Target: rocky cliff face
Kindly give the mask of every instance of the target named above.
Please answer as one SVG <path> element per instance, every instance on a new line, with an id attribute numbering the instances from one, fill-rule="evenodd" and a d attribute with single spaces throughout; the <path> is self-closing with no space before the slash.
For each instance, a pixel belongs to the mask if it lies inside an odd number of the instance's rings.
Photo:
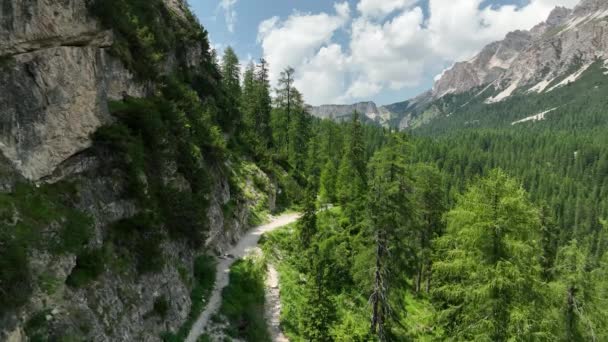
<path id="1" fill-rule="evenodd" d="M 340 121 L 349 119 L 355 111 L 372 120 L 377 117 L 380 113 L 375 103 L 371 102 L 362 102 L 357 104 L 347 105 L 324 105 L 313 107 L 309 107 L 310 114 L 320 118 L 329 119 Z"/>
<path id="2" fill-rule="evenodd" d="M 500 101 L 518 91 L 526 90 L 540 92 L 547 91 L 575 80 L 587 68 L 599 58 L 605 60 L 608 56 L 608 2 L 601 0 L 584 0 L 573 10 L 562 8 L 556 8 L 545 22 L 538 25 L 530 31 L 518 31 L 508 34 L 505 40 L 488 45 L 471 61 L 458 63 L 444 74 L 436 83 L 433 90 L 433 97 L 437 99 L 449 94 L 457 94 L 466 92 L 472 89 L 488 86 L 493 90 L 493 96 L 487 99 L 488 103 Z"/>
<path id="3" fill-rule="evenodd" d="M 332 105 L 310 106 L 307 111 L 312 115 L 324 119 L 329 119 L 337 121 L 348 121 L 355 111 L 362 115 L 362 119 L 365 121 L 371 122 L 382 125 L 387 125 L 393 118 L 394 112 L 387 107 L 383 106 L 378 106 L 373 102 L 362 102 L 350 105 Z"/>
<path id="4" fill-rule="evenodd" d="M 112 32 L 103 30 L 88 14 L 86 4 L 84 0 L 54 1 L 4 1 L 1 9 L 0 42 L 0 55 L 3 62 L 0 77 L 0 150 L 25 179 L 38 180 L 48 175 L 63 161 L 90 145 L 89 135 L 101 125 L 110 121 L 106 104 L 108 99 L 118 99 L 124 94 L 135 96 L 144 96 L 144 85 L 135 82 L 131 73 L 124 68 L 120 62 L 108 54 L 107 49 L 112 43 Z"/>
<path id="5" fill-rule="evenodd" d="M 153 94 L 155 87 L 153 83 L 140 81 L 108 50 L 114 44 L 114 33 L 103 28 L 89 13 L 86 0 L 11 0 L 0 3 L 0 193 L 13 190 L 16 183 L 28 181 L 37 185 L 62 181 L 77 184 L 77 192 L 72 197 L 75 207 L 89 216 L 93 223 L 93 237 L 87 247 L 94 248 L 101 246 L 111 224 L 137 214 L 140 210 L 136 202 L 123 196 L 127 186 L 123 172 L 114 166 L 112 153 L 97 153 L 92 147 L 92 134 L 100 127 L 113 121 L 108 108 L 108 101 L 121 99 L 126 96 L 141 97 Z M 193 260 L 198 255 L 211 251 L 221 252 L 249 227 L 250 208 L 261 203 L 273 207 L 272 183 L 264 173 L 256 169 L 256 183 L 249 174 L 244 181 L 252 197 L 235 202 L 227 177 L 222 171 L 210 172 L 209 204 L 207 214 L 209 225 L 209 239 L 200 250 L 186 243 L 163 238 L 162 251 L 167 260 L 160 272 L 138 276 L 135 264 L 113 265 L 121 271 L 107 271 L 89 287 L 73 288 L 66 285 L 66 280 L 77 264 L 76 255 L 69 253 L 56 254 L 32 249 L 29 256 L 29 269 L 37 277 L 31 281 L 32 295 L 24 306 L 4 314 L 0 311 L 0 341 L 26 341 L 33 318 L 43 322 L 48 336 L 67 336 L 89 341 L 159 341 L 162 331 L 176 331 L 187 319 L 191 306 L 190 292 L 192 288 Z M 186 18 L 186 6 L 181 0 L 165 0 L 166 7 L 179 18 Z M 186 181 L 174 165 L 163 165 L 168 179 L 178 187 Z M 198 65 L 202 47 L 195 44 L 185 52 L 187 65 Z M 161 319 L 153 314 L 155 303 L 162 296 L 168 304 L 165 317 Z M 168 55 L 161 69 L 168 73 L 176 67 L 176 53 Z M 44 229 L 44 234 L 56 235 L 63 222 L 56 222 Z M 259 189 L 252 185 L 259 183 L 264 178 L 267 188 Z M 19 213 L 15 210 L 13 226 L 19 224 Z M 228 213 L 224 208 L 233 201 L 233 207 Z M 0 214 L 0 225 L 6 224 Z"/>
<path id="6" fill-rule="evenodd" d="M 532 35 L 528 32 L 524 31 L 516 31 L 508 34 L 505 40 L 493 43 L 487 46 L 475 57 L 471 61 L 457 63 L 450 69 L 446 71 L 443 75 L 436 83 L 433 89 L 433 96 L 437 98 L 453 93 L 461 93 L 484 84 L 488 84 L 493 82 L 504 74 L 505 71 L 509 68 L 520 52 L 524 50 L 530 43 L 532 39 Z"/>

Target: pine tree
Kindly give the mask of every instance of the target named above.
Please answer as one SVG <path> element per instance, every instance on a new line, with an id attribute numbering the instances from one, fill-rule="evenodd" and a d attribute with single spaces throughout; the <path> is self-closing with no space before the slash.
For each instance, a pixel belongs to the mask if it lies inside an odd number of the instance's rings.
<path id="1" fill-rule="evenodd" d="M 539 310 L 545 298 L 539 289 L 540 277 L 540 266 L 537 258 L 541 253 L 538 243 L 539 227 L 538 212 L 530 203 L 524 190 L 513 180 L 507 177 L 502 171 L 494 170 L 485 178 L 476 183 L 459 199 L 456 207 L 447 214 L 447 233 L 436 240 L 439 258 L 434 264 L 434 277 L 437 285 L 432 292 L 439 311 L 438 322 L 445 330 L 446 335 L 457 340 L 486 340 L 499 341 L 529 339 L 543 334 L 544 319 Z"/>
<path id="2" fill-rule="evenodd" d="M 443 180 L 439 171 L 436 167 L 428 165 L 417 165 L 415 169 L 416 191 L 416 203 L 418 207 L 420 220 L 418 224 L 417 239 L 419 241 L 417 263 L 417 273 L 415 279 L 415 291 L 419 293 L 422 289 L 422 283 L 425 282 L 425 289 L 427 293 L 430 291 L 432 271 L 432 261 L 431 257 L 433 253 L 431 242 L 443 233 L 444 227 L 442 217 L 446 209 Z"/>
<path id="3" fill-rule="evenodd" d="M 222 60 L 221 73 L 222 71 L 222 86 L 226 96 L 226 108 L 227 117 L 222 120 L 228 122 L 223 125 L 224 127 L 233 128 L 241 121 L 240 114 L 240 110 L 239 106 L 242 98 L 242 92 L 240 82 L 240 67 L 238 58 L 232 48 L 228 47 L 225 51 Z"/>
<path id="4" fill-rule="evenodd" d="M 542 274 L 544 280 L 551 280 L 553 269 L 558 247 L 559 239 L 559 228 L 553 221 L 552 217 L 550 216 L 549 209 L 546 205 L 542 205 L 539 212 L 540 216 L 539 217 L 541 233 L 541 247 L 543 252 L 541 259 Z"/>
<path id="5" fill-rule="evenodd" d="M 335 203 L 337 197 L 336 194 L 336 175 L 337 171 L 333 160 L 329 158 L 323 167 L 321 172 L 320 179 L 320 191 L 319 195 L 321 204 L 330 204 Z"/>
<path id="6" fill-rule="evenodd" d="M 297 89 L 293 88 L 291 93 L 292 99 L 292 113 L 288 131 L 288 150 L 289 162 L 292 168 L 297 172 L 304 172 L 307 148 L 309 137 L 309 117 L 304 110 L 304 103 L 301 95 Z"/>
<path id="7" fill-rule="evenodd" d="M 256 129 L 256 97 L 255 66 L 253 62 L 248 64 L 248 65 L 244 74 L 243 83 L 241 105 L 241 110 L 243 114 L 243 123 L 244 127 L 241 133 L 244 144 L 253 150 L 261 144 L 258 140 Z"/>
<path id="8" fill-rule="evenodd" d="M 328 283 L 331 278 L 330 274 L 329 259 L 327 255 L 327 251 L 316 242 L 308 252 L 308 258 L 311 264 L 308 274 L 308 279 L 305 287 L 306 297 L 303 310 L 304 314 L 302 323 L 303 329 L 303 334 L 306 340 L 324 342 L 333 340 L 330 334 L 330 328 L 335 318 L 335 308 L 330 298 L 329 285 Z"/>
<path id="9" fill-rule="evenodd" d="M 281 72 L 280 77 L 278 81 L 279 86 L 276 90 L 277 96 L 277 106 L 283 108 L 287 117 L 287 125 L 289 125 L 291 121 L 291 117 L 294 101 L 294 95 L 295 70 L 291 67 L 287 67 Z"/>
<path id="10" fill-rule="evenodd" d="M 272 133 L 270 128 L 271 106 L 269 71 L 267 61 L 263 58 L 261 58 L 257 70 L 255 79 L 256 89 L 256 120 L 255 127 L 263 148 L 268 148 L 270 145 Z"/>
<path id="11" fill-rule="evenodd" d="M 559 279 L 557 283 L 557 298 L 563 298 L 560 311 L 563 333 L 557 335 L 562 335 L 564 341 L 586 341 L 587 339 L 583 337 L 583 331 L 586 330 L 585 324 L 590 319 L 586 315 L 586 306 L 585 298 L 590 288 L 590 280 L 587 274 L 586 265 L 586 254 L 575 239 L 566 246 L 560 249 L 556 259 L 555 274 Z"/>
<path id="12" fill-rule="evenodd" d="M 362 199 L 364 195 L 366 186 L 366 181 L 365 168 L 366 164 L 364 158 L 365 150 L 363 142 L 363 133 L 359 119 L 359 115 L 356 111 L 353 115 L 348 136 L 347 136 L 343 154 L 339 167 L 336 183 L 336 189 L 338 202 L 344 207 L 346 217 L 353 223 L 356 221 L 356 217 L 362 213 L 363 203 Z"/>
<path id="13" fill-rule="evenodd" d="M 370 300 L 372 309 L 371 322 L 371 332 L 379 337 L 379 341 L 388 341 L 391 337 L 391 326 L 395 319 L 393 294 L 395 290 L 399 289 L 399 284 L 404 284 L 406 279 L 400 278 L 407 272 L 407 248 L 405 244 L 412 235 L 415 218 L 414 208 L 412 202 L 412 194 L 413 188 L 406 162 L 408 154 L 408 147 L 401 136 L 395 136 L 389 145 L 376 153 L 369 164 L 369 191 L 367 203 L 369 226 L 375 249 L 374 260 L 373 288 Z"/>
<path id="14" fill-rule="evenodd" d="M 311 184 L 313 180 L 309 180 L 309 186 L 306 192 L 304 200 L 304 212 L 302 218 L 298 222 L 298 228 L 301 246 L 304 251 L 309 248 L 311 244 L 312 240 L 314 236 L 317 232 L 316 203 L 316 192 Z"/>
<path id="15" fill-rule="evenodd" d="M 222 82 L 230 97 L 234 99 L 238 102 L 240 98 L 241 94 L 240 75 L 241 72 L 238 58 L 232 47 L 227 47 L 222 58 Z"/>
<path id="16" fill-rule="evenodd" d="M 270 145 L 272 136 L 270 121 L 271 110 L 270 87 L 268 76 L 268 66 L 265 60 L 261 58 L 259 66 L 257 66 L 251 62 L 246 69 L 244 76 L 242 95 L 242 102 L 243 120 L 245 127 L 243 134 L 243 139 L 245 143 L 258 158 L 268 154 L 268 149 Z"/>

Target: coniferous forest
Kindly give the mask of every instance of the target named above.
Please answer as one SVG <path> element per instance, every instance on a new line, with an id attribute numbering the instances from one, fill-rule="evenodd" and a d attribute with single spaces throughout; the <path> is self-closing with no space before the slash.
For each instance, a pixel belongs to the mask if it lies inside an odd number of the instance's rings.
<path id="1" fill-rule="evenodd" d="M 550 120 L 512 125 L 495 123 L 473 127 L 462 125 L 470 113 L 451 121 L 444 118 L 429 126 L 403 130 L 366 123 L 357 111 L 344 123 L 312 117 L 294 81 L 299 70 L 284 69 L 275 90 L 270 83 L 268 62 L 263 59 L 243 65 L 231 47 L 218 56 L 209 46 L 207 34 L 193 16 L 179 22 L 164 10 L 161 1 L 95 1 L 90 11 L 104 25 L 115 29 L 117 42 L 111 52 L 140 79 L 156 83 L 154 94 L 141 98 L 127 96 L 108 105 L 114 122 L 96 130 L 89 153 L 108 161 L 100 170 L 125 180 L 122 196 L 137 203 L 137 215 L 111 224 L 99 243 L 92 247 L 92 221 L 75 207 L 79 181 L 37 185 L 21 182 L 10 192 L 0 194 L 0 315 L 25 305 L 42 277 L 29 267 L 32 248 L 53 255 L 74 254 L 76 262 L 65 284 L 73 289 L 91 288 L 104 273 L 118 272 L 131 263 L 140 276 L 161 271 L 169 262 L 162 246 L 166 240 L 183 242 L 192 249 L 202 250 L 210 227 L 205 211 L 210 206 L 208 194 L 218 174 L 229 178 L 231 200 L 222 207 L 226 216 L 232 215 L 236 207 L 252 199 L 242 174 L 254 174 L 253 185 L 268 190 L 267 180 L 255 178 L 258 169 L 277 184 L 276 207 L 271 211 L 265 202 L 250 209 L 249 225 L 261 225 L 268 215 L 291 209 L 302 214 L 297 222 L 261 237 L 265 261 L 275 264 L 280 275 L 281 327 L 290 341 L 604 341 L 608 339 L 608 124 L 608 103 L 602 95 L 575 102 Z M 263 271 L 258 265 L 239 260 L 232 269 L 230 286 L 224 291 L 223 314 L 228 317 L 229 336 L 250 341 L 270 340 L 259 316 Z M 206 53 L 199 65 L 186 65 L 177 52 L 174 73 L 160 72 L 159 63 L 168 50 L 182 51 L 192 41 L 203 42 Z M 191 278 L 193 303 L 208 297 L 212 285 L 213 261 L 199 257 Z M 182 329 L 161 335 L 165 341 L 183 341 L 202 308 L 193 306 Z M 30 320 L 28 336 L 51 342 L 41 322 Z M 60 221 L 61 231 L 49 238 L 39 234 L 38 228 Z M 544 99 L 517 97 L 512 102 L 535 109 Z M 497 103 L 482 110 L 499 117 L 511 107 Z M 168 179 L 165 164 L 183 175 L 182 186 Z M 172 304 L 158 300 L 153 306 L 159 316 Z M 572 125 L 575 116 L 582 124 Z"/>

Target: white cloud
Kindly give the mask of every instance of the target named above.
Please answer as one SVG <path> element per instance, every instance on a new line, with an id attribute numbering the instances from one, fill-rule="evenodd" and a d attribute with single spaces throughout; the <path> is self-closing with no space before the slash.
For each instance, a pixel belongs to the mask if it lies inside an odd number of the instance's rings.
<path id="1" fill-rule="evenodd" d="M 529 4 L 521 8 L 511 5 L 505 5 L 497 8 L 489 6 L 479 9 L 482 0 L 429 0 L 430 17 L 427 28 L 432 49 L 441 57 L 450 61 L 461 60 L 470 58 L 484 46 L 490 42 L 502 39 L 508 32 L 520 29 L 529 29 L 546 19 L 553 8 L 558 5 L 570 7 L 576 4 L 579 0 L 531 0 Z"/>
<path id="2" fill-rule="evenodd" d="M 220 5 L 219 3 L 219 8 L 223 10 L 226 23 L 229 32 L 234 32 L 234 28 L 237 21 L 237 13 L 235 7 L 238 0 L 221 0 Z"/>
<path id="3" fill-rule="evenodd" d="M 364 16 L 367 17 L 381 18 L 385 16 L 398 10 L 404 9 L 413 4 L 417 2 L 417 0 L 361 0 L 357 6 L 358 11 Z"/>
<path id="4" fill-rule="evenodd" d="M 295 13 L 284 20 L 274 17 L 262 22 L 258 30 L 258 40 L 270 65 L 271 81 L 275 82 L 280 71 L 287 66 L 293 66 L 296 70 L 296 85 L 303 93 L 306 101 L 314 105 L 331 102 L 351 102 L 369 99 L 386 89 L 399 90 L 420 85 L 422 81 L 430 82 L 443 66 L 472 57 L 486 44 L 503 38 L 508 32 L 518 29 L 528 29 L 544 20 L 555 6 L 573 7 L 579 0 L 531 0 L 529 4 L 520 8 L 511 5 L 479 7 L 483 0 L 360 0 L 357 6 L 358 16 L 351 18 L 351 10 L 347 2 L 334 5 L 334 13 L 303 14 Z M 423 10 L 415 4 L 420 1 L 428 1 L 429 16 L 425 17 Z M 336 42 L 335 36 L 338 31 L 347 36 L 347 43 L 341 45 Z"/>
<path id="5" fill-rule="evenodd" d="M 336 44 L 322 47 L 315 56 L 301 63 L 296 71 L 296 78 L 295 85 L 304 95 L 306 100 L 310 103 L 318 104 L 325 103 L 335 103 L 343 94 L 346 85 L 346 75 L 348 74 L 350 64 L 349 57 L 345 55 L 340 45 Z"/>
<path id="6" fill-rule="evenodd" d="M 296 13 L 288 17 L 284 22 L 277 17 L 271 18 L 260 23 L 258 31 L 258 41 L 262 46 L 266 58 L 270 66 L 270 79 L 274 83 L 278 77 L 281 70 L 289 66 L 297 67 L 308 61 L 320 52 L 320 48 L 329 44 L 335 31 L 347 23 L 349 19 L 348 4 L 335 4 L 336 14 L 332 15 L 326 13 L 314 14 L 302 14 Z"/>

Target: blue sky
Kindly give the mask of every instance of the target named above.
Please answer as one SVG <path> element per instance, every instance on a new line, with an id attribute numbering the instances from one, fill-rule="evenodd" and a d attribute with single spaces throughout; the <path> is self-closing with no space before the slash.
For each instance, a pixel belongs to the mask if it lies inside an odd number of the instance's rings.
<path id="1" fill-rule="evenodd" d="M 211 43 L 221 52 L 228 44 L 235 49 L 243 64 L 252 58 L 256 60 L 263 56 L 270 62 L 272 81 L 276 80 L 281 69 L 288 65 L 296 68 L 297 76 L 296 86 L 302 91 L 307 102 L 314 105 L 326 103 L 347 103 L 369 100 L 382 104 L 403 101 L 431 88 L 435 77 L 456 61 L 472 58 L 486 43 L 503 38 L 506 33 L 515 29 L 529 29 L 535 24 L 545 20 L 551 9 L 558 5 L 573 7 L 579 0 L 347 0 L 190 0 L 190 5 L 204 27 L 208 30 Z"/>

